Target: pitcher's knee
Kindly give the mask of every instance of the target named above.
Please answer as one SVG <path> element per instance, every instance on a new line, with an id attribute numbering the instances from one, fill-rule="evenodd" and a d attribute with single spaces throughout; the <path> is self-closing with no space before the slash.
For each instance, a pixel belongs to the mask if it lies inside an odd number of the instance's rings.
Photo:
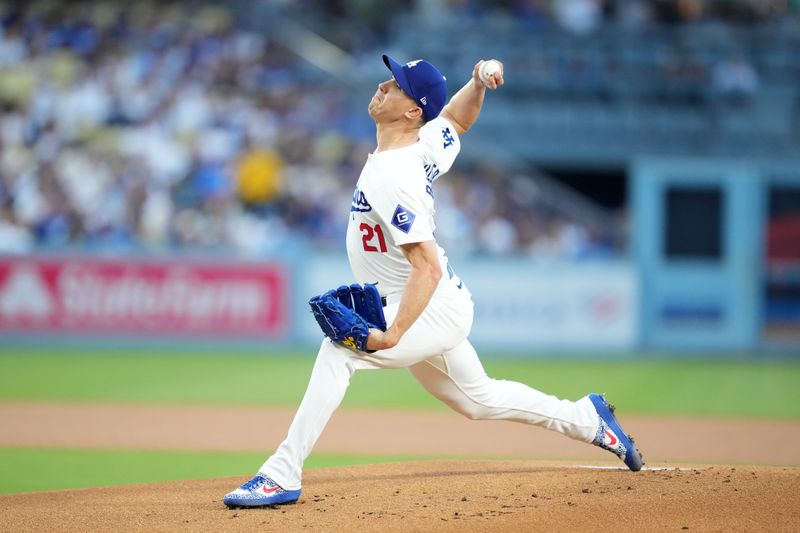
<path id="1" fill-rule="evenodd" d="M 450 407 L 451 409 L 469 419 L 474 420 L 478 420 L 486 418 L 490 410 L 486 407 L 480 404 L 475 402 L 471 399 L 461 395 L 457 397 L 451 396 L 438 396 L 438 399 Z"/>

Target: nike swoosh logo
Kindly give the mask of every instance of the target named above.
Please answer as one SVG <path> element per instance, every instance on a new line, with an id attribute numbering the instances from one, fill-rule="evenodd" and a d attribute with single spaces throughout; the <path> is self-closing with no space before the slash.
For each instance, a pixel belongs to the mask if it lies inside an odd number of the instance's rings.
<path id="1" fill-rule="evenodd" d="M 262 489 L 265 494 L 270 494 L 276 491 L 281 488 L 279 486 L 269 487 L 264 486 L 263 489 Z"/>
<path id="2" fill-rule="evenodd" d="M 609 446 L 613 446 L 617 444 L 618 440 L 613 434 L 606 429 L 605 431 L 605 435 L 609 437 L 612 441 L 608 443 Z"/>

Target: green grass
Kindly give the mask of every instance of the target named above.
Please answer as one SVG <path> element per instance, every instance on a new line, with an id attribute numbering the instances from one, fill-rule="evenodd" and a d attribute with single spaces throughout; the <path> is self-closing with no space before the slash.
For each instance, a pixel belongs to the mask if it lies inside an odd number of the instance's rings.
<path id="1" fill-rule="evenodd" d="M 17 351 L 0 349 L 0 401 L 69 402 L 91 402 L 273 406 L 295 407 L 302 398 L 313 363 L 313 358 L 299 355 L 189 354 L 118 351 L 108 353 L 42 350 Z M 628 413 L 787 419 L 800 419 L 800 361 L 756 360 L 616 359 L 607 360 L 549 359 L 525 360 L 486 358 L 483 363 L 491 377 L 520 381 L 540 390 L 565 398 L 576 399 L 588 392 L 606 392 L 611 400 Z M 408 409 L 447 409 L 422 389 L 404 369 L 356 372 L 343 404 L 343 408 Z"/>
<path id="2" fill-rule="evenodd" d="M 302 397 L 314 360 L 306 354 L 260 355 L 235 353 L 190 355 L 176 352 L 131 351 L 27 350 L 0 349 L 0 401 L 60 402 L 274 406 L 296 407 Z M 486 358 L 483 365 L 492 377 L 519 381 L 560 397 L 576 399 L 590 391 L 604 392 L 627 413 L 800 420 L 800 362 L 767 360 L 609 359 L 536 359 L 530 360 Z M 260 453 L 77 450 L 0 448 L 0 493 L 8 493 L 239 475 L 245 478 L 266 458 Z M 447 410 L 427 393 L 403 370 L 357 372 L 343 404 L 344 408 Z M 409 460 L 429 457 L 312 454 L 305 466 L 309 468 Z"/>
<path id="3" fill-rule="evenodd" d="M 122 484 L 209 478 L 242 475 L 242 482 L 258 468 L 266 458 L 266 454 L 248 453 L 214 453 L 147 451 L 127 451 L 0 448 L 0 494 L 102 486 Z M 306 462 L 306 468 L 315 468 L 365 464 L 372 464 L 423 459 L 427 457 L 330 454 L 313 454 Z"/>

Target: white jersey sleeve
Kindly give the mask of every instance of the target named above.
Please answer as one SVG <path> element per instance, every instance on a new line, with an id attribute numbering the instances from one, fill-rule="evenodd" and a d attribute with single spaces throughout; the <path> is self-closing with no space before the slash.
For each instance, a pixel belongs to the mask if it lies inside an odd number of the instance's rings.
<path id="1" fill-rule="evenodd" d="M 386 187 L 378 190 L 372 201 L 376 213 L 390 233 L 395 244 L 399 245 L 434 240 L 434 225 L 433 221 L 434 209 L 433 198 L 428 191 L 426 177 L 421 168 L 411 174 L 394 181 L 394 187 Z"/>
<path id="2" fill-rule="evenodd" d="M 421 142 L 425 145 L 427 154 L 433 165 L 437 168 L 430 170 L 426 169 L 426 173 L 432 177 L 432 181 L 442 174 L 446 173 L 450 169 L 460 150 L 460 139 L 453 125 L 443 117 L 440 116 L 426 124 L 420 129 L 419 137 Z"/>

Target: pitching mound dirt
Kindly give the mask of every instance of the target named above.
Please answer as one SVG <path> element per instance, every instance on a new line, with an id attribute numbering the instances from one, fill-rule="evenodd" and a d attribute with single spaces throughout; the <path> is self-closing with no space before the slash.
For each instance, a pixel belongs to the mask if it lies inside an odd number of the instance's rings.
<path id="1" fill-rule="evenodd" d="M 229 510 L 220 502 L 224 493 L 244 481 L 241 477 L 0 496 L 0 531 L 94 531 L 98 530 L 171 531 L 404 531 L 585 531 L 603 529 L 602 523 L 616 530 L 647 531 L 797 531 L 800 527 L 800 469 L 777 467 L 700 467 L 632 472 L 612 466 L 601 469 L 582 468 L 580 464 L 559 464 L 528 461 L 434 461 L 313 470 L 306 472 L 303 495 L 298 504 L 265 509 Z"/>

